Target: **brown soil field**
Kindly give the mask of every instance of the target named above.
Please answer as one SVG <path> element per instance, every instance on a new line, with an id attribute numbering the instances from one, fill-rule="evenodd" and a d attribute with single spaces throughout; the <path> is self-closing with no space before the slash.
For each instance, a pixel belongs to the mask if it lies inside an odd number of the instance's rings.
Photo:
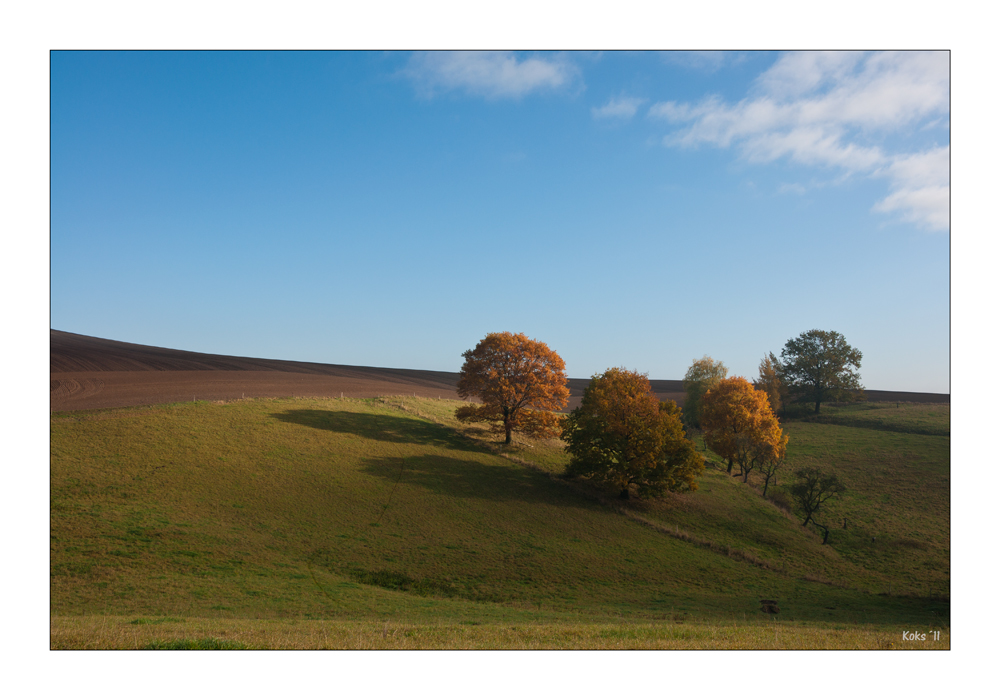
<path id="1" fill-rule="evenodd" d="M 234 400 L 244 398 L 271 398 L 297 396 L 362 398 L 390 395 L 416 395 L 421 397 L 459 399 L 455 389 L 459 376 L 457 372 L 392 369 L 224 356 L 153 347 L 50 330 L 50 411 L 67 411 L 108 408 L 199 400 Z M 868 400 L 876 401 L 949 402 L 949 395 L 867 391 Z M 681 380 L 650 380 L 654 391 L 663 400 L 684 401 L 683 386 Z M 569 410 L 579 405 L 584 389 L 589 382 L 589 378 L 568 380 L 571 396 Z"/>

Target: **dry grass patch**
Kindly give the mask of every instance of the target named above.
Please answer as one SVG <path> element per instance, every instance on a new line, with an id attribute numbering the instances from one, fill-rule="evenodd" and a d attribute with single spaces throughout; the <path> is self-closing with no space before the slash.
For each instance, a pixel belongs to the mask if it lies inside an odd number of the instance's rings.
<path id="1" fill-rule="evenodd" d="M 786 624 L 767 620 L 721 624 L 661 622 L 577 624 L 531 623 L 483 623 L 459 620 L 429 624 L 414 624 L 389 621 L 251 620 L 192 619 L 153 626 L 135 626 L 125 617 L 88 616 L 84 617 L 54 617 L 51 624 L 52 649 L 298 649 L 302 650 L 421 649 L 669 649 L 681 650 L 736 649 L 778 650 L 783 649 L 950 650 L 950 629 L 938 629 L 940 636 L 935 640 L 932 629 L 922 630 L 928 638 L 923 641 L 904 641 L 902 629 L 884 627 Z"/>

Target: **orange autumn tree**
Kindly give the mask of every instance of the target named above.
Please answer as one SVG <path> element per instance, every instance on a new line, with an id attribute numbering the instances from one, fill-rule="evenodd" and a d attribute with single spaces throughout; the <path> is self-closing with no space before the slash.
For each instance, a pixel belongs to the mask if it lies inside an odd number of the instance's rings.
<path id="1" fill-rule="evenodd" d="M 747 482 L 750 472 L 757 468 L 767 468 L 769 476 L 773 476 L 774 467 L 784 461 L 788 437 L 783 434 L 772 409 L 766 392 L 756 389 L 744 377 L 734 377 L 721 380 L 716 386 L 705 394 L 702 405 L 701 424 L 707 446 L 729 462 L 730 473 L 734 462 L 740 465 L 744 482 Z"/>
<path id="2" fill-rule="evenodd" d="M 457 386 L 457 394 L 464 399 L 476 397 L 483 403 L 464 406 L 456 410 L 456 418 L 463 422 L 489 422 L 495 432 L 505 434 L 505 444 L 511 444 L 513 432 L 539 437 L 557 437 L 561 431 L 562 419 L 551 412 L 564 408 L 568 404 L 569 393 L 563 359 L 544 343 L 520 334 L 504 333 L 490 333 L 474 347 L 462 354 L 465 359 Z"/>
<path id="3" fill-rule="evenodd" d="M 629 498 L 630 487 L 634 485 L 640 496 L 660 495 L 666 491 L 697 490 L 695 478 L 703 470 L 704 462 L 693 443 L 685 438 L 679 409 L 673 401 L 661 402 L 652 391 L 647 375 L 615 368 L 593 377 L 585 391 L 581 405 L 569 415 L 563 435 L 571 459 L 566 474 L 572 476 L 583 476 L 602 481 L 618 489 L 623 500 Z"/>

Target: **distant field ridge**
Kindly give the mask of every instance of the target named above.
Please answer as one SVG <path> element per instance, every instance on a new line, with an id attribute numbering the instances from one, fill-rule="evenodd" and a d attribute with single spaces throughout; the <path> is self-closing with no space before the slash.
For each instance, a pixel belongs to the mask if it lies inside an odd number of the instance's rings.
<path id="1" fill-rule="evenodd" d="M 222 400 L 300 396 L 368 398 L 383 395 L 414 395 L 430 398 L 458 398 L 455 389 L 459 376 L 457 372 L 383 368 L 229 356 L 170 349 L 99 338 L 50 329 L 50 407 L 52 411 L 84 410 L 200 400 Z M 908 392 L 866 391 L 868 400 L 925 403 L 950 403 L 950 395 Z M 679 380 L 651 380 L 652 389 L 663 400 L 683 401 L 683 382 Z M 571 394 L 569 410 L 578 406 L 590 378 L 570 378 L 568 382 Z"/>

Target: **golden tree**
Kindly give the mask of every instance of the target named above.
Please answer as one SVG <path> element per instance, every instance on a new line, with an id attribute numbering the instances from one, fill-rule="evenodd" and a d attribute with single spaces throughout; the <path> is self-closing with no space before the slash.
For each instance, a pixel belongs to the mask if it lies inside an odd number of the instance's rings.
<path id="1" fill-rule="evenodd" d="M 704 462 L 693 443 L 685 438 L 679 409 L 673 401 L 662 402 L 653 394 L 647 375 L 616 368 L 594 376 L 584 393 L 582 404 L 569 415 L 563 435 L 571 459 L 567 469 L 567 475 L 595 478 L 619 489 L 621 498 L 628 498 L 630 486 L 635 485 L 640 496 L 661 494 L 666 491 L 697 490 L 695 478 L 703 470 Z"/>
<path id="2" fill-rule="evenodd" d="M 457 392 L 461 398 L 479 397 L 482 405 L 467 405 L 456 410 L 456 417 L 462 422 L 489 422 L 496 433 L 505 433 L 505 444 L 511 444 L 513 432 L 542 437 L 560 435 L 561 418 L 550 412 L 566 407 L 569 396 L 563 359 L 543 342 L 530 339 L 523 334 L 489 333 L 476 347 L 462 354 L 465 359 L 457 386 Z"/>
<path id="3" fill-rule="evenodd" d="M 728 461 L 730 473 L 734 461 L 741 466 L 744 483 L 748 480 L 749 473 L 756 468 L 779 463 L 784 459 L 788 438 L 782 432 L 765 392 L 755 389 L 744 377 L 735 377 L 722 380 L 704 396 L 701 417 L 706 445 Z"/>
<path id="4" fill-rule="evenodd" d="M 684 419 L 691 426 L 700 427 L 700 418 L 703 398 L 707 391 L 715 386 L 727 376 L 728 370 L 724 364 L 706 355 L 699 360 L 694 360 L 685 375 L 683 382 L 686 398 L 683 411 Z"/>

